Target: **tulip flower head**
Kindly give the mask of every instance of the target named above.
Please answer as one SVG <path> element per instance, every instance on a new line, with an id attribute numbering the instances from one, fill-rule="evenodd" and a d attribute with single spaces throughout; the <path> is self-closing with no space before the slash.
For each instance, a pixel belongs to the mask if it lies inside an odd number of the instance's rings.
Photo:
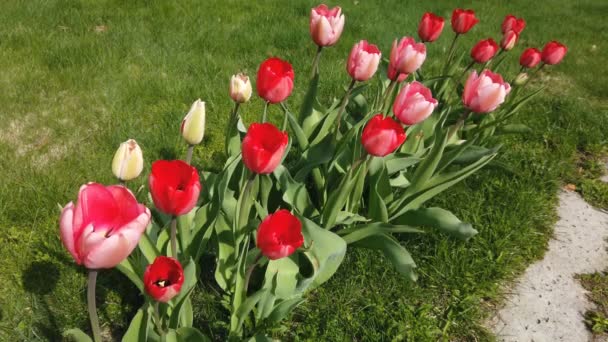
<path id="1" fill-rule="evenodd" d="M 479 76 L 476 71 L 472 71 L 465 84 L 462 100 L 466 108 L 476 113 L 487 113 L 495 110 L 498 106 L 504 102 L 506 96 L 510 91 L 510 87 L 509 83 L 505 82 L 501 76 L 488 70 L 484 70 Z"/>
<path id="2" fill-rule="evenodd" d="M 91 269 L 113 268 L 127 257 L 137 245 L 142 234 L 150 222 L 151 212 L 142 204 L 138 203 L 133 194 L 125 187 L 118 185 L 106 186 L 96 183 L 88 183 L 80 188 L 78 199 L 75 206 L 72 201 L 63 208 L 60 219 L 60 230 L 62 242 L 77 263 Z"/>
<path id="3" fill-rule="evenodd" d="M 522 67 L 528 68 L 532 68 L 536 66 L 540 63 L 541 59 L 541 53 L 538 49 L 534 48 L 526 48 L 528 49 L 524 50 L 520 58 L 519 62 Z"/>
<path id="4" fill-rule="evenodd" d="M 364 149 L 370 154 L 374 156 L 383 157 L 395 151 L 406 139 L 405 131 L 401 125 L 390 117 L 385 117 L 381 114 L 377 114 L 368 121 L 362 133 L 361 140 Z"/>
<path id="5" fill-rule="evenodd" d="M 243 162 L 248 169 L 257 174 L 267 174 L 272 173 L 281 162 L 287 147 L 289 140 L 287 133 L 280 130 L 270 123 L 253 123 L 250 126 L 242 142 L 242 156 Z"/>
<path id="6" fill-rule="evenodd" d="M 433 98 L 430 90 L 422 84 L 418 82 L 412 82 L 404 86 L 396 97 L 393 107 L 393 112 L 398 119 L 404 124 L 409 125 L 413 125 L 422 121 L 429 117 L 438 104 L 437 100 Z"/>
<path id="7" fill-rule="evenodd" d="M 418 34 L 420 38 L 423 42 L 433 42 L 438 39 L 444 27 L 445 22 L 443 17 L 441 17 L 427 11 L 423 16 L 419 24 L 418 30 Z"/>
<path id="8" fill-rule="evenodd" d="M 543 49 L 541 55 L 541 59 L 545 64 L 552 65 L 559 64 L 562 60 L 567 52 L 567 47 L 564 45 L 556 41 L 551 41 L 546 44 Z"/>
<path id="9" fill-rule="evenodd" d="M 515 45 L 516 44 L 519 37 L 517 33 L 513 30 L 509 30 L 504 34 L 502 39 L 501 42 L 501 47 L 503 50 L 508 51 L 512 49 Z"/>
<path id="10" fill-rule="evenodd" d="M 416 43 L 414 39 L 410 37 L 403 37 L 400 41 L 396 40 L 393 43 L 390 56 L 389 66 L 400 74 L 409 74 L 413 73 L 421 67 L 426 57 L 426 47 L 424 43 Z"/>
<path id="11" fill-rule="evenodd" d="M 112 165 L 112 171 L 116 178 L 122 181 L 128 181 L 137 178 L 141 173 L 143 169 L 143 155 L 141 149 L 135 140 L 130 139 L 125 142 L 121 143 L 113 158 Z"/>
<path id="12" fill-rule="evenodd" d="M 146 293 L 156 301 L 166 303 L 179 294 L 184 281 L 184 272 L 180 263 L 174 258 L 163 256 L 157 256 L 152 264 L 148 265 L 144 273 L 143 280 Z"/>
<path id="13" fill-rule="evenodd" d="M 471 56 L 475 62 L 480 63 L 484 63 L 488 61 L 494 57 L 499 48 L 497 43 L 492 39 L 490 38 L 485 40 L 480 41 L 472 48 L 471 52 Z"/>
<path id="14" fill-rule="evenodd" d="M 151 172 L 149 178 L 149 188 L 154 203 L 157 209 L 169 215 L 177 216 L 185 214 L 191 211 L 197 203 L 201 188 L 198 172 L 194 167 L 180 160 L 158 160 L 153 163 Z"/>
<path id="15" fill-rule="evenodd" d="M 525 20 L 522 18 L 516 18 L 515 16 L 511 15 L 507 15 L 503 21 L 501 28 L 502 33 L 504 34 L 511 30 L 520 35 L 521 33 L 524 29 L 526 25 Z"/>
<path id="16" fill-rule="evenodd" d="M 320 47 L 332 46 L 337 42 L 341 35 L 343 30 L 345 19 L 344 15 L 341 12 L 341 8 L 337 6 L 331 9 L 328 8 L 324 3 L 311 10 L 310 21 L 310 31 L 313 41 Z"/>
<path id="17" fill-rule="evenodd" d="M 199 144 L 202 140 L 204 136 L 205 130 L 205 103 L 198 98 L 192 105 L 189 111 L 183 120 L 180 129 L 182 135 L 186 142 L 191 145 L 195 145 Z"/>
<path id="18" fill-rule="evenodd" d="M 453 11 L 451 19 L 451 23 L 453 31 L 458 34 L 465 34 L 480 21 L 477 19 L 473 10 L 465 10 L 458 8 Z"/>
<path id="19" fill-rule="evenodd" d="M 266 101 L 275 104 L 284 101 L 292 92 L 294 84 L 294 72 L 291 64 L 286 61 L 274 57 L 266 60 L 260 65 L 257 76 L 256 88 L 257 88 L 258 95 Z"/>
<path id="20" fill-rule="evenodd" d="M 381 57 L 381 53 L 376 45 L 370 44 L 367 41 L 363 40 L 354 45 L 349 55 L 347 65 L 347 71 L 352 78 L 357 81 L 367 81 L 374 75 L 377 70 Z"/>
<path id="21" fill-rule="evenodd" d="M 287 210 L 281 209 L 272 214 L 268 215 L 261 223 L 258 228 L 257 233 L 256 243 L 262 254 L 272 260 L 280 259 L 288 256 L 294 253 L 298 248 L 302 246 L 304 242 L 304 238 L 302 234 L 302 225 L 299 219 Z"/>
<path id="22" fill-rule="evenodd" d="M 230 89 L 230 96 L 234 102 L 239 103 L 243 103 L 248 102 L 252 94 L 252 86 L 248 76 L 242 73 L 231 76 Z"/>

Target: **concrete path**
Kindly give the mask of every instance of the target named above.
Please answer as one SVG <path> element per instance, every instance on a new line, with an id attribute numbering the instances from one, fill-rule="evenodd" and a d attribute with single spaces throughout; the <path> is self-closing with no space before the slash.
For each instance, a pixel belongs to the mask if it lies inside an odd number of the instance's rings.
<path id="1" fill-rule="evenodd" d="M 578 274 L 591 273 L 608 269 L 608 245 L 605 240 L 608 236 L 608 213 L 596 209 L 587 204 L 577 192 L 560 192 L 559 218 L 554 231 L 554 237 L 550 242 L 544 259 L 532 264 L 520 278 L 506 301 L 505 307 L 500 310 L 492 320 L 491 327 L 499 341 L 518 342 L 551 342 L 555 341 L 576 342 L 589 341 L 593 338 L 583 322 L 583 314 L 594 306 L 586 298 L 586 292 L 574 276 Z"/>

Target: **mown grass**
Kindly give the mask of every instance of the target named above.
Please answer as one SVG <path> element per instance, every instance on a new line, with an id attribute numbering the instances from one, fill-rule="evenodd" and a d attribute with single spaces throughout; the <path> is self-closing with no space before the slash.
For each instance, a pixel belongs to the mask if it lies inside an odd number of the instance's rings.
<path id="1" fill-rule="evenodd" d="M 301 101 L 315 48 L 308 36 L 308 13 L 314 2 L 169 1 L 21 1 L 0 3 L 0 246 L 0 340 L 58 340 L 62 330 L 73 327 L 88 328 L 84 301 L 84 270 L 75 266 L 59 242 L 57 222 L 58 206 L 76 198 L 78 186 L 88 181 L 113 182 L 109 165 L 116 146 L 128 138 L 136 138 L 144 150 L 147 166 L 155 159 L 180 157 L 186 151 L 176 128 L 192 101 L 199 97 L 207 102 L 208 126 L 205 141 L 196 151 L 194 164 L 201 169 L 216 169 L 222 162 L 223 131 L 231 106 L 227 91 L 229 76 L 241 70 L 254 75 L 258 64 L 270 54 L 291 60 L 296 70 L 296 89 L 288 104 L 295 108 Z M 528 25 L 515 51 L 510 54 L 503 70 L 508 79 L 515 74 L 517 55 L 526 46 L 540 46 L 551 38 L 563 41 L 571 50 L 562 65 L 548 69 L 531 87 L 547 86 L 546 93 L 532 102 L 516 119 L 534 128 L 531 134 L 498 138 L 505 146 L 498 162 L 434 200 L 434 204 L 453 210 L 461 219 L 474 223 L 480 234 L 465 244 L 434 233 L 402 239 L 419 264 L 420 280 L 415 285 L 404 281 L 379 254 L 356 251 L 350 254 L 337 275 L 310 298 L 275 335 L 290 340 L 457 340 L 492 339 L 481 323 L 500 299 L 500 287 L 542 254 L 555 219 L 554 204 L 562 179 L 579 184 L 584 179 L 577 170 L 580 152 L 593 153 L 606 142 L 608 127 L 608 85 L 603 81 L 608 27 L 604 19 L 608 4 L 589 0 L 578 2 L 563 0 L 539 3 L 520 0 L 500 4 L 482 1 L 418 3 L 395 1 L 346 1 L 339 3 L 347 15 L 346 28 L 339 45 L 324 52 L 321 68 L 321 100 L 337 96 L 348 81 L 343 62 L 355 40 L 364 38 L 379 45 L 387 57 L 392 39 L 402 35 L 413 35 L 424 10 L 448 17 L 455 6 L 475 8 L 482 22 L 461 40 L 461 48 L 469 48 L 478 38 L 498 37 L 500 21 L 509 12 L 526 18 Z M 139 299 L 120 273 L 104 271 L 98 300 L 104 329 L 120 335 Z M 197 294 L 196 323 L 208 333 L 220 339 L 225 312 L 210 303 L 214 295 L 203 287 Z M 431 74 L 441 66 L 451 35 L 447 26 L 443 37 L 429 48 L 425 74 Z M 257 99 L 244 107 L 247 122 L 258 117 L 263 103 Z M 131 186 L 137 190 L 146 182 L 143 176 Z M 280 113 L 274 108 L 270 115 L 277 121 Z M 144 191 L 138 191 L 141 200 L 146 200 Z"/>
<path id="2" fill-rule="evenodd" d="M 585 313 L 585 322 L 594 335 L 599 338 L 605 337 L 608 333 L 608 275 L 604 272 L 595 272 L 597 273 L 580 275 L 577 277 L 584 288 L 588 291 L 587 296 L 590 301 L 596 306 L 596 308 Z"/>

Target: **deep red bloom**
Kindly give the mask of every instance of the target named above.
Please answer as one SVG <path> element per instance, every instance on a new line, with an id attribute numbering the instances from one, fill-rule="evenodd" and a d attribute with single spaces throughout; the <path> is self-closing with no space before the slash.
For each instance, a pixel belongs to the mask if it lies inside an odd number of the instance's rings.
<path id="1" fill-rule="evenodd" d="M 280 130 L 270 123 L 253 123 L 249 128 L 242 142 L 242 156 L 243 162 L 248 169 L 255 173 L 262 174 L 267 174 L 272 173 L 281 162 L 289 141 L 287 133 Z"/>
<path id="2" fill-rule="evenodd" d="M 304 242 L 304 238 L 302 234 L 302 225 L 299 219 L 287 210 L 281 209 L 272 214 L 268 215 L 261 223 L 258 228 L 256 241 L 261 253 L 270 259 L 274 260 L 289 256 L 295 252 Z"/>
<path id="3" fill-rule="evenodd" d="M 494 57 L 499 47 L 497 43 L 491 38 L 479 41 L 471 50 L 471 57 L 478 63 L 484 63 L 488 61 Z"/>
<path id="4" fill-rule="evenodd" d="M 177 295 L 180 291 L 184 281 L 184 273 L 181 264 L 174 258 L 163 256 L 157 256 L 153 263 L 147 266 L 143 278 L 145 290 L 154 300 L 165 303 L 167 302 Z"/>
<path id="5" fill-rule="evenodd" d="M 543 49 L 541 54 L 541 58 L 543 62 L 550 65 L 554 65 L 560 63 L 565 55 L 567 51 L 567 47 L 564 45 L 556 41 L 551 41 L 546 44 Z"/>
<path id="6" fill-rule="evenodd" d="M 153 201 L 157 209 L 167 214 L 177 216 L 185 214 L 191 211 L 195 206 L 199 196 L 201 188 L 198 172 L 194 167 L 180 160 L 158 160 L 153 163 L 151 172 L 149 178 L 149 187 Z"/>
<path id="7" fill-rule="evenodd" d="M 418 28 L 418 32 L 420 39 L 424 42 L 432 42 L 438 39 L 444 27 L 444 18 L 428 12 L 423 15 L 423 16 Z"/>
<path id="8" fill-rule="evenodd" d="M 383 157 L 395 151 L 406 139 L 405 131 L 401 125 L 390 117 L 385 117 L 381 114 L 377 114 L 368 121 L 362 133 L 361 140 L 364 148 L 371 155 Z"/>
<path id="9" fill-rule="evenodd" d="M 275 57 L 273 57 L 264 61 L 260 66 L 257 75 L 257 80 L 256 84 L 258 95 L 270 103 L 279 103 L 286 99 L 292 92 L 294 84 L 294 72 L 290 63 Z"/>
<path id="10" fill-rule="evenodd" d="M 516 44 L 518 39 L 519 39 L 519 35 L 514 31 L 513 30 L 509 30 L 504 34 L 500 44 L 501 44 L 501 48 L 506 51 L 508 51 L 512 49 L 515 45 Z"/>
<path id="11" fill-rule="evenodd" d="M 538 49 L 534 48 L 528 48 L 523 51 L 519 61 L 520 65 L 526 68 L 532 68 L 539 64 L 541 60 L 541 53 Z"/>
<path id="12" fill-rule="evenodd" d="M 516 18 L 515 16 L 511 15 L 507 15 L 503 21 L 501 28 L 503 34 L 509 32 L 507 31 L 512 30 L 519 35 L 521 34 L 521 33 L 524 29 L 526 25 L 525 20 L 522 18 Z"/>
<path id="13" fill-rule="evenodd" d="M 468 32 L 472 27 L 476 25 L 479 21 L 475 16 L 475 12 L 472 10 L 465 10 L 458 8 L 453 11 L 451 19 L 451 24 L 454 31 L 459 34 L 463 34 Z"/>

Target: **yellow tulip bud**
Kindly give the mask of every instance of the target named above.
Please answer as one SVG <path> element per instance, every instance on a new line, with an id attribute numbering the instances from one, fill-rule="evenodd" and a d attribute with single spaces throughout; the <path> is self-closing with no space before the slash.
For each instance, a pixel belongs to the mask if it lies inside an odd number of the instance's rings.
<path id="1" fill-rule="evenodd" d="M 521 73 L 517 75 L 514 82 L 516 86 L 517 85 L 520 86 L 526 83 L 529 77 L 527 73 Z"/>
<path id="2" fill-rule="evenodd" d="M 204 136 L 205 128 L 205 103 L 198 98 L 193 104 L 190 110 L 183 120 L 181 127 L 181 134 L 188 144 L 193 145 L 199 144 L 202 140 Z"/>
<path id="3" fill-rule="evenodd" d="M 243 103 L 248 102 L 252 94 L 252 88 L 251 83 L 248 76 L 244 74 L 240 73 L 231 77 L 230 88 L 230 96 L 235 102 L 239 103 Z"/>
<path id="4" fill-rule="evenodd" d="M 120 181 L 128 181 L 134 179 L 140 175 L 143 169 L 143 155 L 141 149 L 135 140 L 130 139 L 125 142 L 121 143 L 113 158 L 112 165 L 112 172 Z"/>

